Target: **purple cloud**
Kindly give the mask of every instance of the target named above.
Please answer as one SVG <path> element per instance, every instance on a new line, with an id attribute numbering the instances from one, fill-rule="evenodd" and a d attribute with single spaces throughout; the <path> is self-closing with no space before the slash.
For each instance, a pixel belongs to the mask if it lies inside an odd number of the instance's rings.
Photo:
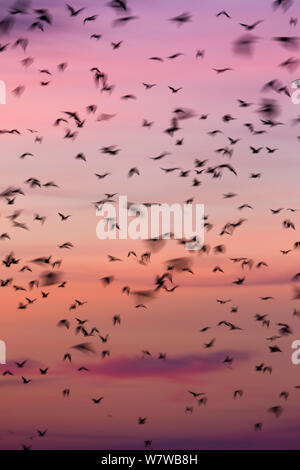
<path id="1" fill-rule="evenodd" d="M 227 355 L 234 357 L 234 361 L 247 361 L 250 357 L 250 352 L 240 351 L 220 351 L 210 354 L 194 354 L 170 357 L 165 360 L 160 360 L 152 358 L 144 358 L 134 357 L 132 358 L 121 356 L 104 361 L 102 363 L 89 367 L 90 374 L 99 375 L 104 375 L 116 378 L 158 377 L 162 377 L 172 379 L 194 374 L 213 372 L 218 370 L 222 370 L 226 367 L 223 361 Z"/>

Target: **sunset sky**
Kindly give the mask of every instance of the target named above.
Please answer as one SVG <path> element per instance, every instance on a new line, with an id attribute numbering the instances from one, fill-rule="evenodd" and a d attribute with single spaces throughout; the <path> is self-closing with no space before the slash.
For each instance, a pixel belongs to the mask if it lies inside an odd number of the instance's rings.
<path id="1" fill-rule="evenodd" d="M 300 307 L 294 298 L 292 277 L 299 272 L 299 250 L 293 249 L 298 237 L 299 213 L 286 210 L 299 208 L 299 125 L 292 125 L 300 110 L 285 93 L 262 89 L 267 82 L 276 79 L 292 93 L 291 82 L 299 77 L 298 63 L 292 72 L 278 65 L 290 58 L 299 59 L 299 49 L 282 47 L 273 37 L 298 37 L 300 23 L 291 26 L 290 19 L 299 16 L 298 0 L 286 11 L 272 8 L 272 1 L 202 0 L 128 0 L 128 12 L 114 11 L 105 0 L 71 0 L 72 7 L 86 9 L 73 18 L 62 1 L 33 0 L 25 14 L 17 14 L 12 29 L 0 36 L 0 45 L 9 44 L 0 54 L 0 76 L 7 88 L 6 105 L 0 105 L 0 131 L 17 129 L 21 135 L 0 132 L 0 235 L 8 232 L 10 239 L 0 238 L 1 261 L 11 252 L 19 263 L 8 268 L 1 262 L 0 280 L 14 279 L 7 287 L 1 287 L 0 339 L 7 345 L 7 365 L 0 365 L 0 449 L 22 449 L 22 444 L 37 449 L 144 449 L 144 440 L 152 440 L 153 449 L 300 449 L 300 413 L 300 368 L 291 363 L 291 343 L 299 338 L 299 320 L 292 312 Z M 147 240 L 98 240 L 95 202 L 105 199 L 105 193 L 116 193 L 135 203 L 184 203 L 188 198 L 202 205 L 212 230 L 206 230 L 204 243 L 210 246 L 209 254 L 190 252 L 175 240 L 169 240 L 155 251 Z M 160 288 L 151 300 L 124 294 L 122 288 L 129 285 L 131 292 L 155 289 L 155 276 L 164 274 L 173 259 L 187 256 L 192 272 L 173 270 L 173 284 L 167 281 L 166 287 L 179 286 L 172 293 Z M 30 290 L 28 285 L 50 267 L 32 262 L 35 258 L 52 256 L 51 261 L 62 259 L 60 282 L 66 281 L 65 287 L 39 285 Z M 228 162 L 238 175 L 224 169 L 220 178 L 195 173 L 194 159 L 205 160 L 204 169 Z M 274 99 L 280 112 L 271 120 L 282 123 L 271 127 L 261 123 L 267 117 L 258 111 L 263 99 Z M 236 54 L 233 43 L 247 33 L 257 38 L 251 55 Z M 180 130 L 172 137 L 166 133 L 176 109 L 193 110 L 193 118 L 178 120 Z M 36 8 L 48 9 L 53 24 L 43 23 L 44 31 L 27 29 L 37 18 Z M 95 85 L 93 66 L 106 74 L 108 85 L 115 85 L 111 94 Z M 75 333 L 78 317 L 89 332 L 95 326 L 102 336 L 109 334 L 108 342 L 103 344 L 97 333 L 88 337 Z M 9 187 L 22 188 L 24 195 L 17 195 L 13 205 L 1 194 Z M 96 354 L 86 354 L 70 348 L 82 342 L 90 342 Z M 232 234 L 219 235 L 225 224 L 235 222 L 246 219 Z M 52 180 L 58 187 L 31 187 L 24 181 L 36 177 L 42 185 Z M 207 395 L 207 406 L 199 406 L 188 390 Z M 179 26 L 169 19 L 187 12 L 192 20 Z M 6 17 L 13 1 L 1 1 L 0 20 Z M 64 112 L 76 112 L 85 125 L 79 128 Z M 253 260 L 253 269 L 231 261 L 233 257 Z M 130 15 L 137 17 L 122 26 L 114 26 L 115 19 Z M 101 148 L 115 145 L 121 151 L 116 155 L 102 154 Z M 22 211 L 16 219 L 29 229 L 15 227 L 9 217 L 16 211 Z M 278 323 L 289 324 L 292 334 L 280 336 Z M 26 50 L 13 46 L 19 37 L 30 40 Z M 255 320 L 255 314 L 267 315 L 270 328 Z M 256 365 L 272 366 L 272 374 L 255 371 Z M 138 263 L 142 253 L 151 251 L 150 263 Z M 234 149 L 231 158 L 215 150 L 226 147 Z M 283 412 L 277 419 L 268 409 L 283 406 Z M 100 278 L 114 275 L 114 281 L 105 288 Z M 240 23 L 249 25 L 262 20 L 253 31 L 247 32 Z M 218 322 L 225 320 L 241 328 L 233 331 Z M 56 327 L 62 318 L 70 321 L 70 329 Z M 244 123 L 251 123 L 256 131 L 268 131 L 262 135 L 251 133 Z M 74 140 L 64 138 L 67 129 L 79 133 Z M 88 303 L 70 310 L 75 298 Z M 136 166 L 141 174 L 128 178 L 128 171 Z M 225 253 L 214 254 L 214 246 L 225 245 Z M 234 358 L 231 368 L 223 363 L 227 355 Z M 122 324 L 113 326 L 113 315 L 120 315 Z M 97 105 L 96 113 L 87 114 L 86 106 Z M 291 221 L 296 228 L 283 229 L 283 221 Z M 233 399 L 233 391 L 243 389 L 243 397 Z M 33 63 L 25 68 L 21 60 L 33 57 Z M 83 19 L 98 14 L 97 20 L 83 24 Z M 254 423 L 263 423 L 262 432 L 254 432 Z M 180 170 L 191 170 L 187 178 L 179 178 Z M 276 344 L 282 352 L 271 353 L 268 347 Z M 20 97 L 13 92 L 19 86 L 26 87 Z M 61 360 L 68 351 L 72 356 L 72 363 Z M 44 438 L 37 437 L 37 429 L 48 430 Z M 96 120 L 103 113 L 112 115 L 110 120 Z M 171 153 L 160 160 L 149 159 L 165 152 Z M 250 107 L 239 107 L 238 99 L 251 103 Z M 69 64 L 63 73 L 56 68 L 61 63 Z M 282 391 L 290 392 L 287 402 L 279 395 Z M 144 119 L 154 123 L 150 128 L 141 126 Z M 63 389 L 70 389 L 70 398 L 62 398 Z M 227 123 L 221 118 L 229 113 L 234 119 Z M 250 173 L 262 173 L 259 179 L 249 179 Z M 47 217 L 45 223 L 33 219 L 36 215 Z M 145 425 L 138 425 L 138 417 L 147 417 Z M 57 247 L 71 241 L 71 250 Z M 101 351 L 110 350 L 110 357 L 101 358 Z M 104 396 L 100 404 L 94 404 L 91 399 Z M 181 168 L 166 174 L 161 168 Z M 72 217 L 62 222 L 58 212 Z M 232 299 L 224 306 L 215 299 Z M 214 69 L 233 69 L 217 75 Z M 49 367 L 49 372 L 41 376 L 39 369 Z M 56 118 L 68 120 L 54 127 Z M 215 337 L 213 348 L 203 347 Z M 21 370 L 14 363 L 28 361 Z M 263 149 L 254 155 L 249 146 Z M 242 286 L 232 283 L 245 276 Z M 228 137 L 241 140 L 231 146 Z M 224 9 L 230 16 L 215 16 Z M 198 50 L 205 51 L 203 58 L 195 56 Z M 121 42 L 119 49 L 113 49 L 111 43 Z M 157 85 L 147 91 L 143 83 Z M 111 263 L 107 255 L 122 259 Z M 207 133 L 216 130 L 222 131 L 214 137 Z M 100 180 L 95 174 L 111 173 Z M 75 159 L 82 152 L 87 161 Z M 173 94 L 168 86 L 182 89 Z M 19 272 L 26 264 L 32 271 Z M 281 336 L 272 343 L 265 338 Z M 23 385 L 22 376 L 33 381 Z M 225 272 L 212 272 L 217 265 Z M 26 297 L 38 300 L 28 305 Z M 185 413 L 186 407 L 193 407 L 193 413 Z M 234 193 L 235 197 L 223 198 L 226 193 Z M 134 95 L 134 99 L 121 99 L 125 95 Z M 160 353 L 166 354 L 166 359 L 157 359 Z M 269 154 L 265 147 L 278 149 Z M 202 182 L 193 187 L 193 178 Z M 252 208 L 237 209 L 247 203 Z M 279 250 L 292 250 L 286 256 Z M 137 256 L 126 256 L 133 249 Z M 183 55 L 169 59 L 175 52 Z M 274 215 L 271 209 L 283 209 Z M 89 371 L 77 371 L 83 365 Z M 267 266 L 256 267 L 262 260 Z M 41 291 L 50 293 L 42 299 Z M 100 33 L 99 40 L 90 37 Z M 159 56 L 163 61 L 149 60 Z M 28 152 L 34 156 L 19 157 Z M 152 353 L 145 358 L 143 350 Z"/>

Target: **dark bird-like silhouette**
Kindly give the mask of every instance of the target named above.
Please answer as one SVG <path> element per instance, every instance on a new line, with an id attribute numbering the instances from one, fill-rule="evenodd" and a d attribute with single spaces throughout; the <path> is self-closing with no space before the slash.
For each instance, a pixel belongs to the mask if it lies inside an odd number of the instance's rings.
<path id="1" fill-rule="evenodd" d="M 81 8 L 77 10 L 76 10 L 71 6 L 67 4 L 66 6 L 70 14 L 70 16 L 74 17 L 79 15 L 81 12 L 85 10 L 85 8 Z"/>

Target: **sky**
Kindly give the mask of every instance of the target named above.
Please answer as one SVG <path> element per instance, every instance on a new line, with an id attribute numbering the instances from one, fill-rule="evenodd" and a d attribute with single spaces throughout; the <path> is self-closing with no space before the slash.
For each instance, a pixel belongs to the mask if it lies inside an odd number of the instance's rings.
<path id="1" fill-rule="evenodd" d="M 15 15 L 13 28 L 0 36 L 0 45 L 8 45 L 0 54 L 0 78 L 7 87 L 6 105 L 0 105 L 0 131 L 17 129 L 20 135 L 0 132 L 0 234 L 10 235 L 0 239 L 1 261 L 11 253 L 19 262 L 8 268 L 0 262 L 0 280 L 12 279 L 1 291 L 0 337 L 7 345 L 7 364 L 0 366 L 0 449 L 80 449 L 145 449 L 145 440 L 152 440 L 152 449 L 299 449 L 299 369 L 291 362 L 292 342 L 298 339 L 298 318 L 292 312 L 299 307 L 299 300 L 293 298 L 293 276 L 299 271 L 299 250 L 294 249 L 299 221 L 298 161 L 299 157 L 299 127 L 291 121 L 300 115 L 300 111 L 287 94 L 263 86 L 275 78 L 291 94 L 291 82 L 299 77 L 298 62 L 292 72 L 278 65 L 290 58 L 299 59 L 298 46 L 283 47 L 274 37 L 299 37 L 299 24 L 291 25 L 289 19 L 299 17 L 299 1 L 295 0 L 287 10 L 273 8 L 271 0 L 260 1 L 128 0 L 128 11 L 121 14 L 102 0 L 74 1 L 72 7 L 86 9 L 72 18 L 63 2 L 32 1 L 25 13 Z M 207 221 L 204 244 L 210 247 L 209 253 L 190 252 L 175 239 L 159 244 L 156 250 L 148 240 L 100 240 L 96 234 L 97 222 L 95 202 L 105 199 L 105 193 L 116 193 L 135 203 L 183 203 L 188 199 L 203 205 Z M 182 258 L 192 272 L 175 269 L 165 288 L 154 291 L 156 277 L 164 274 L 175 258 Z M 247 33 L 256 38 L 251 55 L 235 53 L 234 42 Z M 193 110 L 192 117 L 178 121 L 179 130 L 172 137 L 166 133 L 176 109 Z M 279 114 L 268 116 L 259 111 L 263 99 L 275 100 Z M 101 81 L 95 85 L 93 67 L 104 73 L 113 92 L 102 91 Z M 42 273 L 49 270 L 60 274 L 59 282 L 43 287 Z M 8 187 L 21 188 L 25 195 L 17 195 L 12 205 L 2 194 Z M 206 170 L 221 164 L 230 164 L 237 174 L 225 169 L 214 179 Z M 63 261 L 58 269 L 32 260 L 48 257 Z M 246 220 L 230 234 L 220 235 L 225 224 L 238 222 L 241 218 Z M 52 24 L 37 19 L 36 8 L 47 9 Z M 171 19 L 185 12 L 191 15 L 190 21 L 179 26 Z M 0 20 L 7 17 L 13 2 L 3 1 L 0 8 Z M 72 346 L 88 342 L 95 351 L 86 355 Z M 78 318 L 89 333 L 94 326 L 98 331 L 87 337 L 76 330 Z M 117 155 L 102 154 L 101 148 L 114 145 L 120 150 Z M 202 406 L 188 391 L 203 393 L 208 402 Z M 125 16 L 137 17 L 120 26 L 114 26 L 114 21 Z M 76 112 L 83 124 L 80 128 L 65 112 Z M 280 335 L 278 322 L 290 325 L 290 334 Z M 202 174 L 195 173 L 195 159 L 205 161 Z M 272 374 L 255 371 L 256 365 L 272 366 Z M 232 260 L 236 258 L 252 259 L 253 268 Z M 14 44 L 21 37 L 29 40 L 26 50 Z M 44 31 L 27 29 L 35 21 L 41 21 Z M 151 251 L 150 263 L 140 263 L 142 253 Z M 269 409 L 277 405 L 283 408 L 278 419 Z M 28 178 L 39 179 L 41 187 L 29 187 Z M 249 34 L 240 23 L 248 25 L 261 21 Z M 265 315 L 270 325 L 255 320 L 255 314 Z M 114 276 L 112 284 L 103 286 L 102 277 Z M 224 148 L 233 149 L 231 157 L 215 151 Z M 133 295 L 137 291 L 152 292 L 151 298 Z M 267 131 L 261 135 L 250 131 L 244 124 L 251 122 L 255 131 Z M 78 133 L 73 140 L 64 138 L 67 130 Z M 15 227 L 10 217 L 18 211 L 15 220 L 26 227 Z M 268 119 L 282 124 L 269 127 L 261 121 Z M 242 329 L 232 330 L 220 322 L 224 320 Z M 122 324 L 113 326 L 113 316 L 120 315 Z M 57 326 L 62 319 L 70 323 L 69 329 Z M 34 60 L 27 68 L 21 63 L 26 57 Z M 269 347 L 275 344 L 282 351 L 271 354 Z M 95 113 L 87 113 L 87 105 L 97 105 Z M 263 423 L 262 431 L 254 432 L 254 423 Z M 243 397 L 232 398 L 235 390 L 243 390 Z M 131 168 L 139 169 L 139 175 L 127 176 Z M 58 248 L 65 242 L 72 242 L 72 249 Z M 224 245 L 224 252 L 216 255 L 214 247 Z M 72 363 L 62 360 L 66 352 L 72 355 Z M 97 14 L 95 21 L 83 23 L 83 19 Z M 39 280 L 39 285 L 30 290 L 29 281 Z M 223 361 L 228 356 L 234 359 L 230 368 Z M 102 113 L 112 115 L 108 120 L 97 120 Z M 161 160 L 150 159 L 166 152 L 170 153 Z M 284 229 L 283 221 L 291 221 L 294 227 Z M 235 118 L 227 123 L 221 118 L 228 114 Z M 69 398 L 61 396 L 64 389 L 71 389 Z M 220 75 L 213 69 L 232 68 Z M 130 295 L 122 293 L 123 286 L 130 286 Z M 149 127 L 142 127 L 143 119 L 154 123 Z M 110 350 L 110 356 L 102 359 L 102 350 Z M 179 177 L 181 170 L 189 170 L 188 177 Z M 36 430 L 47 430 L 45 437 L 39 437 Z M 35 219 L 37 214 L 46 218 L 44 224 Z M 260 178 L 250 179 L 250 173 L 261 173 Z M 161 168 L 180 168 L 167 174 Z M 138 417 L 146 417 L 146 424 L 138 424 Z M 56 65 L 68 63 L 63 73 Z M 232 283 L 245 276 L 242 286 Z M 231 146 L 228 137 L 241 140 Z M 41 186 L 53 180 L 57 187 Z M 224 9 L 230 16 L 215 16 Z M 47 375 L 40 374 L 40 368 L 49 368 Z M 143 83 L 157 85 L 147 91 Z M 241 108 L 238 99 L 251 104 Z M 58 213 L 71 216 L 63 222 Z M 290 393 L 286 401 L 280 394 L 284 391 Z M 203 347 L 214 338 L 213 348 Z M 121 42 L 120 47 L 114 50 L 111 43 Z M 13 91 L 25 87 L 20 97 Z M 108 254 L 122 260 L 110 262 Z M 22 370 L 15 364 L 27 360 Z M 99 180 L 94 174 L 110 174 Z M 105 344 L 99 336 L 110 335 Z M 98 405 L 91 399 L 104 397 Z M 86 161 L 75 159 L 82 152 Z M 197 51 L 205 51 L 203 57 L 196 57 Z M 56 118 L 67 120 L 55 126 Z M 167 87 L 181 88 L 176 94 Z M 202 184 L 193 187 L 194 177 Z M 74 299 L 87 302 L 80 307 Z M 22 376 L 32 381 L 23 385 Z M 224 272 L 212 272 L 217 265 Z M 254 154 L 250 147 L 263 149 Z M 220 130 L 213 138 L 208 132 Z M 231 301 L 221 305 L 216 299 Z M 27 265 L 32 271 L 19 271 Z M 277 149 L 270 154 L 265 147 Z"/>

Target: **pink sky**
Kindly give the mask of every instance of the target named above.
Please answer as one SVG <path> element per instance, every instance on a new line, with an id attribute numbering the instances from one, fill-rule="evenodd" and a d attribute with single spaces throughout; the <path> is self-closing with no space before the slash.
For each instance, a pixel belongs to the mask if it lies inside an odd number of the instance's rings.
<path id="1" fill-rule="evenodd" d="M 277 65 L 290 57 L 298 58 L 298 50 L 286 50 L 271 39 L 275 36 L 299 36 L 299 26 L 289 26 L 289 19 L 298 15 L 296 3 L 288 12 L 273 11 L 270 2 L 253 1 L 248 5 L 226 0 L 226 8 L 232 19 L 215 15 L 225 7 L 219 0 L 198 3 L 192 0 L 128 1 L 131 13 L 139 18 L 122 27 L 112 27 L 112 21 L 118 17 L 104 1 L 73 1 L 74 8 L 87 7 L 77 18 L 70 18 L 64 4 L 54 1 L 49 8 L 54 24 L 45 26 L 45 32 L 27 30 L 35 14 L 17 15 L 13 30 L 1 38 L 1 44 L 9 43 L 8 49 L 0 53 L 0 78 L 7 85 L 7 104 L 0 107 L 0 129 L 18 129 L 22 135 L 1 134 L 0 193 L 9 186 L 22 187 L 26 196 L 18 196 L 12 206 L 2 197 L 0 211 L 1 233 L 8 232 L 12 240 L 0 240 L 1 260 L 13 251 L 20 264 L 7 268 L 1 264 L 0 279 L 13 278 L 13 284 L 28 288 L 28 281 L 38 278 L 44 268 L 29 262 L 34 258 L 51 255 L 53 259 L 63 259 L 61 270 L 67 288 L 58 290 L 57 285 L 17 292 L 10 286 L 1 288 L 0 338 L 7 343 L 7 365 L 0 366 L 0 449 L 18 449 L 25 443 L 36 449 L 143 449 L 145 439 L 152 439 L 155 449 L 299 448 L 298 368 L 291 363 L 291 342 L 298 338 L 298 320 L 291 313 L 300 305 L 293 297 L 291 278 L 299 271 L 299 251 L 281 255 L 298 241 L 299 212 L 289 213 L 286 208 L 299 209 L 298 161 L 299 157 L 298 127 L 290 123 L 300 112 L 287 95 L 261 91 L 264 84 L 275 78 L 288 88 L 299 72 L 290 73 Z M 97 221 L 93 202 L 103 199 L 106 192 L 126 195 L 129 201 L 141 202 L 182 203 L 189 198 L 205 205 L 205 212 L 214 229 L 205 233 L 205 243 L 212 247 L 225 243 L 227 252 L 218 255 L 190 253 L 173 240 L 152 256 L 150 264 L 144 267 L 126 253 L 134 249 L 139 256 L 149 249 L 145 241 L 100 241 L 96 236 Z M 172 293 L 161 290 L 145 309 L 136 309 L 137 300 L 120 292 L 126 284 L 133 290 L 153 289 L 155 276 L 163 274 L 167 260 L 190 255 L 194 273 L 174 273 L 174 283 L 180 287 Z M 235 55 L 231 44 L 245 32 L 239 23 L 251 24 L 263 20 L 252 33 L 259 37 L 251 57 Z M 281 108 L 277 120 L 285 124 L 271 128 L 262 125 L 257 109 L 262 98 L 274 98 Z M 230 162 L 239 176 L 225 170 L 221 179 L 194 172 L 194 159 L 208 160 L 207 167 Z M 193 109 L 195 117 L 179 122 L 181 129 L 173 138 L 165 133 L 175 108 Z M 76 318 L 87 319 L 88 331 L 95 325 L 102 335 L 109 333 L 109 341 L 103 345 L 97 334 L 92 337 L 75 336 Z M 278 334 L 278 322 L 290 324 L 293 333 L 276 341 L 283 353 L 270 354 L 266 338 Z M 101 92 L 93 80 L 92 67 L 98 67 L 116 87 L 111 95 Z M 73 364 L 60 361 L 75 343 L 92 342 L 97 354 L 88 356 L 72 350 Z M 72 120 L 55 128 L 53 123 L 64 111 L 76 111 L 86 124 L 78 130 Z M 58 183 L 59 188 L 30 188 L 24 182 L 31 177 Z M 226 222 L 235 222 L 242 217 L 248 220 L 231 235 L 219 236 Z M 240 138 L 230 160 L 215 151 L 230 144 L 227 137 Z M 7 216 L 18 210 L 23 210 L 18 219 L 29 227 L 29 231 L 13 227 Z M 178 27 L 168 19 L 186 11 L 192 15 L 192 21 Z M 232 262 L 229 258 L 245 257 L 255 260 L 252 271 Z M 208 405 L 200 407 L 187 390 L 207 393 Z M 180 167 L 191 172 L 188 178 L 178 178 L 178 171 L 166 175 L 160 168 Z M 99 149 L 113 144 L 122 150 L 117 156 L 103 155 Z M 11 46 L 20 36 L 30 39 L 26 52 Z M 267 329 L 253 319 L 256 313 L 267 314 L 271 325 Z M 263 362 L 273 367 L 272 375 L 256 372 L 254 366 Z M 66 127 L 80 132 L 74 142 L 63 139 Z M 38 300 L 24 311 L 16 308 L 27 296 Z M 278 404 L 285 408 L 278 420 L 266 410 Z M 265 129 L 267 134 L 253 136 L 244 125 L 250 121 L 256 130 Z M 28 439 L 41 427 L 49 430 L 45 438 Z M 88 301 L 87 305 L 68 311 L 75 298 Z M 225 325 L 217 326 L 222 319 L 243 328 L 232 332 Z M 115 275 L 115 282 L 105 288 L 99 278 Z M 117 114 L 107 122 L 95 121 L 100 113 Z M 62 318 L 71 321 L 70 331 L 56 326 Z M 99 14 L 97 21 L 83 26 L 83 17 Z M 292 219 L 297 230 L 281 228 L 285 219 Z M 235 358 L 232 370 L 222 363 L 228 354 Z M 230 67 L 234 70 L 216 76 L 212 68 Z M 34 57 L 33 65 L 25 69 L 20 63 L 26 57 Z M 75 248 L 63 251 L 56 246 L 69 240 Z M 244 389 L 244 397 L 233 401 L 233 390 Z M 21 97 L 14 96 L 12 90 L 21 85 L 26 87 Z M 139 167 L 140 176 L 126 177 L 131 167 Z M 86 105 L 97 104 L 97 112 L 87 116 Z M 48 217 L 43 225 L 33 220 L 36 213 Z M 264 422 L 262 433 L 254 433 L 253 426 L 257 422 Z M 159 161 L 148 159 L 164 152 L 172 154 Z M 57 212 L 73 215 L 67 222 L 61 222 Z M 245 274 L 246 282 L 240 287 L 231 283 Z M 112 316 L 121 314 L 121 326 L 113 326 Z M 238 98 L 254 104 L 247 108 L 238 107 Z M 24 369 L 17 369 L 14 362 L 29 359 Z M 251 172 L 262 172 L 261 180 L 248 179 Z M 63 62 L 69 63 L 65 72 L 58 72 L 56 66 Z M 155 122 L 150 129 L 142 127 L 143 118 Z M 9 2 L 3 2 L 0 18 L 6 16 Z M 107 178 L 99 181 L 93 174 L 111 172 Z M 237 118 L 229 123 L 221 121 L 225 113 Z M 32 2 L 32 7 L 48 8 L 47 2 Z M 88 158 L 86 162 L 73 159 L 81 151 Z M 286 402 L 278 395 L 285 389 L 291 394 Z M 112 356 L 101 360 L 101 350 L 109 349 Z M 149 418 L 144 426 L 137 425 L 139 415 Z M 93 405 L 91 398 L 104 396 L 102 404 Z M 213 138 L 206 133 L 219 128 L 223 132 Z M 71 388 L 70 399 L 61 397 L 64 388 Z M 205 49 L 205 58 L 195 58 L 197 49 Z M 50 367 L 47 376 L 40 376 L 39 367 Z M 120 49 L 113 50 L 110 43 L 123 40 Z M 213 337 L 217 339 L 212 349 L 203 348 Z M 143 82 L 158 84 L 150 90 L 144 90 Z M 260 154 L 252 154 L 250 147 L 264 147 Z M 195 406 L 193 415 L 185 414 L 185 406 Z M 137 99 L 124 101 L 121 96 L 132 93 Z M 141 350 L 149 350 L 153 357 L 143 359 Z M 22 385 L 21 375 L 33 380 L 29 385 Z M 110 264 L 107 254 L 123 259 Z M 202 182 L 199 187 L 191 186 L 194 176 Z M 166 361 L 157 360 L 158 353 L 167 353 Z M 18 159 L 25 152 L 34 153 L 34 157 Z M 235 198 L 223 199 L 227 192 L 237 193 Z M 152 56 L 163 57 L 163 63 L 149 60 Z M 265 261 L 269 267 L 255 268 L 259 261 Z M 41 299 L 41 290 L 50 292 L 48 299 Z M 167 86 L 183 89 L 172 95 Z M 99 41 L 89 39 L 95 33 L 103 35 Z M 19 272 L 26 263 L 33 272 Z M 222 306 L 215 299 L 233 299 Z M 184 54 L 172 60 L 166 58 L 177 52 Z M 36 135 L 44 137 L 41 144 L 33 142 Z M 76 371 L 82 364 L 89 368 L 88 372 Z M 175 146 L 176 139 L 184 138 L 183 146 Z M 211 272 L 218 264 L 225 273 Z M 253 209 L 237 210 L 247 202 Z M 1 376 L 9 368 L 15 376 Z M 266 146 L 279 149 L 268 155 Z M 209 331 L 200 334 L 199 329 L 210 325 Z M 51 81 L 47 87 L 39 86 L 42 80 Z M 40 74 L 40 69 L 48 69 L 52 75 Z M 239 306 L 238 313 L 229 312 L 232 306 Z M 273 216 L 270 209 L 285 209 Z M 273 300 L 261 301 L 262 296 L 273 296 Z M 208 114 L 207 120 L 199 120 L 200 114 Z"/>

